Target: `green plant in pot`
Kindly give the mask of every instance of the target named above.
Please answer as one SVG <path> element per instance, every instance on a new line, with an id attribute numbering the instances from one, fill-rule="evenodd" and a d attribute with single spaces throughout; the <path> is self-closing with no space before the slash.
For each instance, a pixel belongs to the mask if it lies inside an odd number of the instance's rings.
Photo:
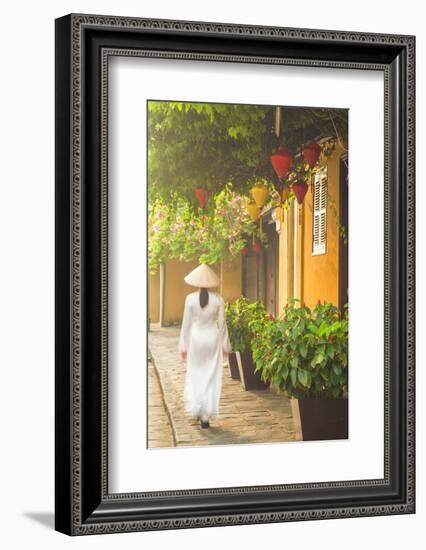
<path id="1" fill-rule="evenodd" d="M 293 300 L 284 310 L 279 319 L 258 319 L 250 324 L 255 335 L 252 341 L 253 358 L 263 380 L 270 383 L 272 388 L 283 392 L 289 397 L 298 399 L 304 440 L 337 439 L 348 438 L 348 311 L 346 306 L 343 314 L 331 303 L 319 303 L 312 309 L 304 305 L 297 305 L 297 300 Z"/>
<path id="2" fill-rule="evenodd" d="M 251 344 L 253 336 L 250 324 L 265 317 L 266 313 L 263 303 L 259 302 L 250 302 L 246 297 L 241 297 L 236 300 L 225 305 L 225 311 L 228 330 L 232 348 L 232 352 L 229 357 L 231 377 L 235 379 L 241 379 L 246 390 L 253 389 L 264 389 L 269 385 L 262 380 L 260 373 L 256 372 L 256 368 L 252 356 Z"/>

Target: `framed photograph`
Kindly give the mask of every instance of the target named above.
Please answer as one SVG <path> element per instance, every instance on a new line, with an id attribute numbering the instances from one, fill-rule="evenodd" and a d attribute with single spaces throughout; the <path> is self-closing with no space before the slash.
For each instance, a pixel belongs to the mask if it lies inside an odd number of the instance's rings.
<path id="1" fill-rule="evenodd" d="M 56 294 L 55 443 L 56 530 L 76 535 L 415 513 L 414 389 L 415 37 L 407 36 L 72 14 L 56 20 Z"/>

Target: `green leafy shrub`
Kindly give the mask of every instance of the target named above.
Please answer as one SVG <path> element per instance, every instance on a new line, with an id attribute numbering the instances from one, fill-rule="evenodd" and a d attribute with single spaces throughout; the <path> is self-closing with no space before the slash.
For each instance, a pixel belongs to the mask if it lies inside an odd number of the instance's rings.
<path id="1" fill-rule="evenodd" d="M 334 398 L 348 397 L 348 315 L 346 306 L 344 315 L 340 315 L 338 308 L 329 303 L 319 303 L 312 309 L 303 305 L 298 307 L 295 299 L 291 304 L 286 306 L 281 317 L 277 320 L 265 317 L 250 322 L 250 328 L 254 333 L 252 344 L 253 358 L 256 364 L 256 371 L 260 371 L 263 380 L 270 383 L 271 387 L 283 391 L 288 397 L 303 398 L 317 397 Z"/>
<path id="2" fill-rule="evenodd" d="M 261 322 L 266 316 L 265 308 L 262 302 L 250 302 L 246 297 L 241 297 L 231 303 L 225 303 L 225 309 L 226 319 L 232 350 L 242 352 L 251 350 L 251 345 L 253 337 L 252 330 L 249 326 L 253 323 Z"/>

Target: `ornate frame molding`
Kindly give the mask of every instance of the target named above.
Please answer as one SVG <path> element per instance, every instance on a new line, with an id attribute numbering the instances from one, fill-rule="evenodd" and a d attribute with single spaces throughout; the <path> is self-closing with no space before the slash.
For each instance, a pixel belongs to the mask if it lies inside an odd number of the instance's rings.
<path id="1" fill-rule="evenodd" d="M 57 125 L 62 124 L 64 105 L 69 104 L 69 133 L 57 139 L 57 154 L 61 155 L 67 146 L 71 152 L 66 162 L 61 157 L 56 177 L 57 194 L 64 193 L 63 179 L 69 177 L 69 195 L 57 208 L 57 216 L 69 213 L 69 229 L 57 222 L 57 234 L 60 245 L 68 238 L 68 265 L 58 267 L 57 280 L 68 272 L 70 288 L 59 291 L 59 305 L 67 298 L 70 304 L 69 317 L 58 320 L 58 331 L 68 327 L 68 370 L 63 365 L 67 352 L 60 340 L 55 373 L 60 381 L 57 387 L 57 426 L 69 419 L 68 445 L 57 432 L 57 461 L 60 465 L 56 483 L 69 483 L 69 490 L 57 492 L 57 529 L 74 535 L 226 525 L 409 513 L 414 513 L 414 245 L 414 188 L 415 80 L 414 37 L 405 36 L 299 29 L 85 15 L 71 15 L 57 21 L 57 63 L 69 62 L 68 86 L 65 92 L 60 90 L 62 80 L 67 78 L 67 66 L 57 73 L 57 89 L 60 99 L 57 112 Z M 145 493 L 109 494 L 107 469 L 108 339 L 108 226 L 107 205 L 108 197 L 107 144 L 108 106 L 108 61 L 111 56 L 129 56 L 251 63 L 264 63 L 383 71 L 385 79 L 385 423 L 385 479 L 342 482 Z M 228 37 L 240 42 L 253 39 L 276 42 L 287 41 L 296 44 L 322 44 L 337 49 L 368 44 L 373 48 L 396 52 L 405 59 L 406 74 L 401 74 L 401 60 L 397 67 L 394 61 L 380 62 L 257 55 L 215 53 L 107 45 L 100 48 L 99 66 L 100 92 L 100 196 L 100 372 L 101 408 L 99 412 L 100 450 L 99 488 L 100 505 L 96 508 L 91 500 L 92 487 L 88 490 L 83 466 L 84 460 L 85 385 L 84 364 L 85 281 L 88 269 L 86 235 L 92 228 L 86 220 L 85 201 L 85 147 L 84 125 L 88 96 L 86 68 L 88 46 L 87 31 L 109 30 L 119 33 L 195 37 Z M 146 519 L 143 512 L 133 519 L 120 512 L 128 505 L 135 506 L 144 499 L 235 495 L 244 496 L 261 493 L 303 492 L 309 489 L 339 490 L 388 487 L 393 483 L 391 476 L 391 424 L 395 379 L 391 363 L 395 352 L 405 368 L 403 387 L 397 390 L 405 392 L 405 419 L 406 469 L 402 473 L 405 498 L 402 502 L 348 506 L 313 507 L 312 503 L 303 510 L 252 511 L 247 513 L 205 514 Z M 395 134 L 392 106 L 402 94 L 406 108 L 406 132 L 400 140 Z M 395 308 L 391 291 L 395 284 L 401 285 L 400 327 L 392 324 L 391 313 Z M 399 187 L 399 204 L 393 204 L 392 176 L 405 181 L 405 196 Z M 406 339 L 396 351 L 392 338 L 398 327 Z M 68 388 L 70 399 L 66 409 L 60 402 L 64 387 Z M 391 228 L 397 223 L 401 245 L 395 250 L 396 236 Z M 402 274 L 392 272 L 394 259 L 401 261 Z M 393 165 L 391 155 L 396 150 L 401 152 L 397 166 Z"/>

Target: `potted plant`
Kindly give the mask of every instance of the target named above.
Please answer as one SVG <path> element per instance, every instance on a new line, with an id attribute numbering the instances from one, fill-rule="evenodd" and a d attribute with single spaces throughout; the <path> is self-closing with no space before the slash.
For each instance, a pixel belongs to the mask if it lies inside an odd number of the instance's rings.
<path id="1" fill-rule="evenodd" d="M 259 318 L 265 317 L 266 313 L 262 302 L 250 302 L 246 297 L 241 297 L 231 303 L 227 303 L 225 307 L 226 318 L 231 345 L 233 350 L 229 356 L 229 362 L 232 379 L 241 379 L 243 385 L 246 390 L 259 389 L 265 389 L 269 386 L 261 377 L 260 373 L 256 372 L 256 367 L 252 358 L 251 343 L 253 336 L 250 328 L 250 324 Z"/>
<path id="2" fill-rule="evenodd" d="M 286 306 L 281 317 L 277 320 L 267 319 L 258 320 L 251 325 L 256 335 L 252 342 L 253 356 L 256 366 L 264 381 L 269 381 L 272 388 L 283 392 L 289 397 L 298 399 L 303 440 L 343 439 L 348 437 L 348 323 L 347 306 L 343 316 L 336 307 L 329 303 L 319 303 L 312 309 L 304 305 L 298 307 L 295 300 L 290 305 Z"/>

